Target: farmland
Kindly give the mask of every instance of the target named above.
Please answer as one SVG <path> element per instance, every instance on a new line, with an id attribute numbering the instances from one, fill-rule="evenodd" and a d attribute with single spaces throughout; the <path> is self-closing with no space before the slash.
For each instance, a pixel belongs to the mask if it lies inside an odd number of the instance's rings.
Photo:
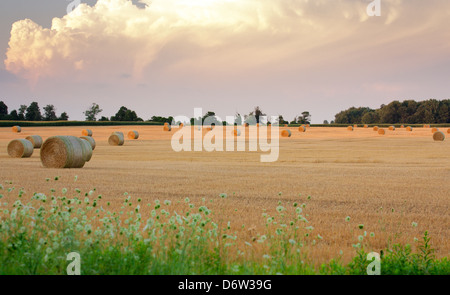
<path id="1" fill-rule="evenodd" d="M 414 250 L 425 231 L 429 232 L 437 258 L 448 257 L 450 252 L 449 182 L 450 170 L 450 141 L 433 142 L 430 128 L 416 128 L 411 132 L 398 128 L 381 136 L 371 129 L 357 128 L 353 131 L 342 128 L 311 127 L 304 134 L 291 127 L 292 138 L 280 138 L 280 159 L 273 163 L 260 163 L 261 152 L 174 152 L 169 144 L 176 127 L 170 132 L 162 132 L 162 126 L 104 126 L 91 128 L 97 145 L 91 161 L 81 169 L 46 169 L 41 166 L 38 149 L 29 159 L 11 159 L 5 151 L 10 140 L 38 134 L 45 139 L 54 135 L 66 135 L 81 136 L 81 127 L 27 127 L 19 134 L 12 133 L 10 128 L 0 128 L 0 181 L 11 182 L 16 189 L 23 188 L 23 199 L 30 199 L 34 193 L 49 193 L 50 189 L 89 192 L 95 188 L 95 194 L 102 194 L 102 201 L 110 203 L 109 210 L 117 212 L 121 210 L 125 194 L 135 201 L 139 198 L 143 205 L 169 199 L 177 212 L 184 205 L 186 198 L 198 207 L 204 204 L 214 213 L 211 218 L 219 223 L 228 224 L 230 231 L 238 237 L 236 243 L 238 248 L 251 247 L 256 260 L 263 259 L 265 249 L 258 244 L 258 240 L 267 230 L 267 217 L 277 214 L 277 206 L 291 207 L 295 204 L 306 204 L 303 210 L 311 230 L 307 251 L 309 263 L 317 266 L 339 256 L 345 262 L 350 262 L 355 255 L 358 238 L 363 235 L 366 250 L 378 252 L 395 244 L 411 244 Z M 121 131 L 126 134 L 131 130 L 139 130 L 139 141 L 126 140 L 124 147 L 108 146 L 108 138 L 112 131 Z M 14 203 L 14 194 L 5 194 L 2 202 Z M 147 217 L 151 211 L 142 206 L 142 215 Z"/>

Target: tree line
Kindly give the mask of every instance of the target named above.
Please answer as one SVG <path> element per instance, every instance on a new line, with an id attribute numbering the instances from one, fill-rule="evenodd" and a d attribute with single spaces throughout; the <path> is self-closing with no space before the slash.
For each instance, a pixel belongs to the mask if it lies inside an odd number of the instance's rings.
<path id="1" fill-rule="evenodd" d="M 360 107 L 358 108 L 352 107 L 335 115 L 335 119 L 334 123 L 339 124 L 396 124 L 400 123 L 411 124 L 421 124 L 425 123 L 430 124 L 439 124 L 450 123 L 450 99 L 442 100 L 429 99 L 429 100 L 422 101 L 406 100 L 402 102 L 396 100 L 386 105 L 381 105 L 381 107 L 377 109 L 373 109 L 366 107 Z"/>
<path id="2" fill-rule="evenodd" d="M 23 121 L 66 121 L 70 118 L 66 112 L 61 113 L 59 117 L 56 114 L 56 108 L 52 105 L 46 105 L 43 109 L 44 113 L 42 114 L 39 106 L 37 102 L 32 102 L 29 106 L 25 105 L 21 105 L 18 110 L 13 110 L 10 112 L 8 112 L 8 106 L 2 101 L 0 101 L 0 120 Z"/>

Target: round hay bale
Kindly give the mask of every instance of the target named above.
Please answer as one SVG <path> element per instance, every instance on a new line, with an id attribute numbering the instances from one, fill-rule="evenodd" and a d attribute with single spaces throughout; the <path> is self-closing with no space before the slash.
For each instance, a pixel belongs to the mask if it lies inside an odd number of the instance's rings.
<path id="1" fill-rule="evenodd" d="M 164 124 L 164 129 L 162 130 L 167 131 L 171 131 L 171 125 L 170 125 L 167 123 Z"/>
<path id="2" fill-rule="evenodd" d="M 89 136 L 83 136 L 85 137 L 81 137 L 79 138 L 87 141 L 90 143 L 92 150 L 95 150 L 96 146 L 96 142 L 94 138 Z"/>
<path id="3" fill-rule="evenodd" d="M 406 127 L 406 131 L 410 131 L 409 132 L 413 131 L 413 128 L 411 126 L 407 126 L 409 127 Z"/>
<path id="4" fill-rule="evenodd" d="M 306 127 L 302 126 L 299 127 L 299 132 L 306 132 Z"/>
<path id="5" fill-rule="evenodd" d="M 431 131 L 432 134 L 436 133 L 436 132 L 440 130 L 437 128 L 432 128 Z"/>
<path id="6" fill-rule="evenodd" d="M 364 124 L 364 128 L 366 128 L 366 129 L 370 127 L 366 124 L 365 126 Z"/>
<path id="7" fill-rule="evenodd" d="M 379 127 L 378 126 L 374 126 L 373 129 L 373 131 L 378 131 L 379 129 Z"/>
<path id="8" fill-rule="evenodd" d="M 389 126 L 389 130 L 391 131 L 395 131 L 396 127 L 395 129 L 395 126 Z"/>
<path id="9" fill-rule="evenodd" d="M 288 125 L 289 124 L 284 124 L 284 128 L 285 126 L 287 129 Z"/>
<path id="10" fill-rule="evenodd" d="M 353 129 L 353 126 L 348 126 L 347 129 L 349 131 L 353 131 L 354 127 Z"/>
<path id="11" fill-rule="evenodd" d="M 12 131 L 16 133 L 20 133 L 21 131 L 21 127 L 19 126 L 13 126 L 12 129 Z"/>
<path id="12" fill-rule="evenodd" d="M 83 156 L 85 161 L 88 162 L 91 160 L 93 152 L 91 144 L 86 140 L 80 138 L 81 144 L 82 142 Z"/>
<path id="13" fill-rule="evenodd" d="M 448 134 L 450 134 L 450 127 L 447 131 Z"/>
<path id="14" fill-rule="evenodd" d="M 401 125 L 400 129 L 401 128 L 405 128 L 404 125 Z"/>
<path id="15" fill-rule="evenodd" d="M 290 130 L 286 129 L 282 131 L 281 134 L 282 137 L 291 137 L 291 135 L 292 135 Z"/>
<path id="16" fill-rule="evenodd" d="M 436 141 L 444 141 L 445 139 L 445 135 L 442 131 L 438 131 L 434 133 L 433 136 L 433 140 Z"/>
<path id="17" fill-rule="evenodd" d="M 379 129 L 378 130 L 378 134 L 381 135 L 385 135 L 385 130 L 381 128 Z"/>
<path id="18" fill-rule="evenodd" d="M 124 143 L 124 136 L 122 132 L 113 132 L 110 136 L 108 140 L 108 143 L 113 146 L 122 146 Z"/>
<path id="19" fill-rule="evenodd" d="M 234 129 L 233 132 L 234 136 L 240 136 L 241 135 L 241 131 L 238 129 Z"/>
<path id="20" fill-rule="evenodd" d="M 84 129 L 83 131 L 82 129 L 82 134 L 83 136 L 87 136 L 92 137 L 93 135 L 93 134 L 92 130 L 88 129 Z"/>
<path id="21" fill-rule="evenodd" d="M 306 128 L 310 128 L 310 124 L 308 124 L 307 123 Z"/>
<path id="22" fill-rule="evenodd" d="M 16 139 L 14 140 L 13 140 L 8 144 L 7 149 L 9 156 L 13 158 L 26 158 L 30 157 L 33 153 L 34 149 L 33 145 L 29 140 L 25 139 Z"/>
<path id="23" fill-rule="evenodd" d="M 358 125 L 356 124 L 352 127 L 357 128 L 358 128 Z"/>
<path id="24" fill-rule="evenodd" d="M 43 141 L 41 136 L 37 135 L 32 135 L 25 138 L 30 141 L 35 149 L 37 149 L 41 148 Z"/>
<path id="25" fill-rule="evenodd" d="M 89 148 L 92 149 L 87 141 L 73 136 L 55 136 L 47 139 L 41 147 L 40 158 L 44 167 L 49 168 L 81 168 L 85 165 Z"/>
<path id="26" fill-rule="evenodd" d="M 136 131 L 130 131 L 128 134 L 128 138 L 133 140 L 137 140 L 139 137 L 139 133 Z"/>

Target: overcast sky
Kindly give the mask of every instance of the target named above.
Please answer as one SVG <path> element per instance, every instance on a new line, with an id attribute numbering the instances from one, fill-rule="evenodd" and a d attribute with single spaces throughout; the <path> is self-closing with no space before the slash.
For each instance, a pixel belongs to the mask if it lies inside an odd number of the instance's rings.
<path id="1" fill-rule="evenodd" d="M 65 110 L 73 120 L 84 120 L 83 111 L 93 102 L 99 103 L 105 116 L 111 116 L 123 105 L 136 111 L 141 118 L 148 119 L 154 115 L 180 115 L 193 116 L 193 107 L 202 107 L 205 112 L 211 110 L 222 116 L 248 113 L 257 104 L 268 115 L 281 115 L 290 120 L 304 111 L 311 111 L 313 123 L 322 123 L 325 119 L 331 121 L 336 113 L 352 106 L 367 106 L 376 108 L 395 99 L 449 99 L 450 73 L 450 0 L 382 0 L 381 17 L 368 17 L 366 8 L 370 1 L 364 0 L 154 0 L 135 1 L 119 0 L 85 1 L 68 15 L 66 10 L 71 1 L 59 0 L 0 0 L 0 55 L 4 62 L 0 64 L 0 97 L 11 110 L 38 100 L 41 107 L 47 104 L 56 105 L 58 115 Z"/>

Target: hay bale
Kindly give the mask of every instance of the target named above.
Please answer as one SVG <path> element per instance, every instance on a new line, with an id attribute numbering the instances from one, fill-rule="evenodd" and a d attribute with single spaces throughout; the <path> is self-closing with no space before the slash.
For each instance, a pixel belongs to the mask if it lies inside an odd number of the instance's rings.
<path id="1" fill-rule="evenodd" d="M 406 126 L 406 131 L 412 132 L 413 130 L 414 129 L 410 126 L 408 126 L 407 128 Z"/>
<path id="2" fill-rule="evenodd" d="M 442 131 L 438 131 L 434 133 L 433 136 L 433 140 L 436 141 L 444 141 L 445 139 L 445 135 Z"/>
<path id="3" fill-rule="evenodd" d="M 91 160 L 93 152 L 91 144 L 86 140 L 80 138 L 81 143 L 83 152 L 83 156 L 85 161 L 88 162 Z"/>
<path id="4" fill-rule="evenodd" d="M 379 129 L 379 127 L 378 126 L 374 126 L 373 129 L 373 131 L 378 131 Z"/>
<path id="5" fill-rule="evenodd" d="M 405 128 L 404 125 L 401 125 L 400 129 L 401 128 Z"/>
<path id="6" fill-rule="evenodd" d="M 353 131 L 354 130 L 353 126 L 348 126 L 347 129 L 349 131 Z"/>
<path id="7" fill-rule="evenodd" d="M 167 123 L 164 124 L 164 129 L 162 130 L 167 131 L 171 131 L 171 125 L 170 125 Z"/>
<path id="8" fill-rule="evenodd" d="M 55 136 L 47 139 L 41 147 L 40 158 L 44 167 L 51 168 L 81 168 L 85 165 L 88 154 L 89 148 L 92 149 L 87 141 L 73 136 Z"/>
<path id="9" fill-rule="evenodd" d="M 33 145 L 29 140 L 23 139 L 16 139 L 14 140 L 13 140 L 8 144 L 7 149 L 9 156 L 15 158 L 26 158 L 30 157 L 33 153 L 34 149 Z"/>
<path id="10" fill-rule="evenodd" d="M 365 126 L 364 124 L 364 128 L 366 128 L 366 129 L 370 127 L 366 124 Z"/>
<path id="11" fill-rule="evenodd" d="M 128 138 L 133 140 L 137 140 L 139 137 L 139 133 L 136 131 L 130 131 L 128 134 Z"/>
<path id="12" fill-rule="evenodd" d="M 21 127 L 19 126 L 13 126 L 12 129 L 13 132 L 16 133 L 20 133 L 21 131 Z"/>
<path id="13" fill-rule="evenodd" d="M 385 130 L 381 128 L 379 129 L 378 130 L 378 134 L 381 135 L 385 135 Z"/>
<path id="14" fill-rule="evenodd" d="M 358 129 L 358 125 L 356 123 L 353 127 L 356 129 L 357 127 Z"/>
<path id="15" fill-rule="evenodd" d="M 395 131 L 396 127 L 395 129 L 395 126 L 389 126 L 389 130 L 391 131 Z"/>
<path id="16" fill-rule="evenodd" d="M 124 136 L 122 132 L 113 132 L 110 136 L 108 140 L 108 143 L 113 146 L 122 146 L 124 143 Z"/>
<path id="17" fill-rule="evenodd" d="M 448 134 L 450 134 L 450 127 L 447 131 Z"/>
<path id="18" fill-rule="evenodd" d="M 87 136 L 92 137 L 93 135 L 93 134 L 92 130 L 88 129 L 84 129 L 83 131 L 82 129 L 82 134 L 83 136 Z"/>
<path id="19" fill-rule="evenodd" d="M 291 135 L 292 135 L 290 130 L 286 129 L 282 131 L 281 134 L 282 137 L 291 137 Z"/>
<path id="20" fill-rule="evenodd" d="M 300 132 L 306 132 L 306 127 L 302 126 L 300 126 L 299 129 Z"/>
<path id="21" fill-rule="evenodd" d="M 89 136 L 83 136 L 85 137 L 81 137 L 79 138 L 87 141 L 90 143 L 92 150 L 95 150 L 96 146 L 96 142 L 94 138 Z"/>
<path id="22" fill-rule="evenodd" d="M 432 134 L 436 133 L 436 132 L 440 130 L 437 128 L 432 128 L 431 131 Z"/>
<path id="23" fill-rule="evenodd" d="M 43 141 L 41 136 L 37 135 L 33 135 L 26 137 L 26 140 L 29 140 L 32 144 L 35 150 L 41 148 Z"/>
<path id="24" fill-rule="evenodd" d="M 289 124 L 284 124 L 284 128 L 285 126 L 287 129 L 288 125 Z"/>
<path id="25" fill-rule="evenodd" d="M 306 128 L 310 128 L 310 124 L 308 124 L 307 123 Z"/>

